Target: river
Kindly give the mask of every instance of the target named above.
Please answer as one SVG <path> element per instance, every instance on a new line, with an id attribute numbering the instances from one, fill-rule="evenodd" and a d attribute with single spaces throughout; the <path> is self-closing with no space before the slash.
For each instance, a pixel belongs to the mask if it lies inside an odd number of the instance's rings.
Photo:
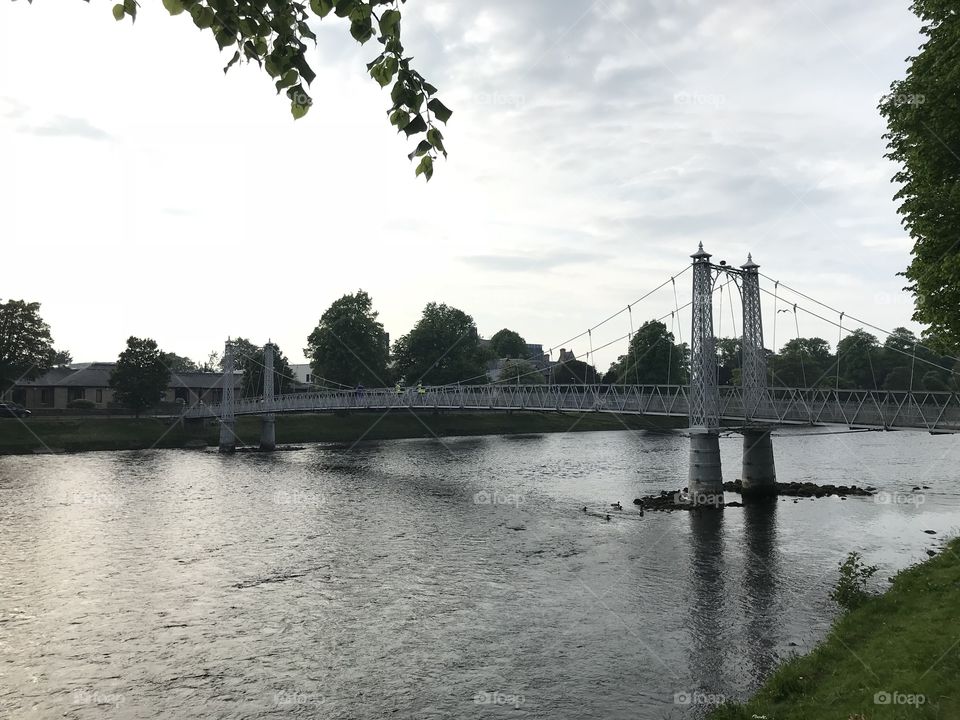
<path id="1" fill-rule="evenodd" d="M 960 487 L 955 476 L 960 438 L 911 433 L 830 434 L 786 429 L 774 441 L 779 479 L 876 486 L 878 498 L 781 499 L 773 505 L 697 513 L 636 513 L 632 498 L 685 485 L 688 441 L 680 435 L 620 432 L 373 442 L 354 447 L 323 445 L 269 455 L 167 450 L 0 457 L 0 717 L 24 718 L 679 718 L 698 717 L 720 698 L 744 698 L 790 653 L 807 651 L 825 635 L 835 611 L 828 597 L 838 561 L 853 549 L 881 567 L 876 583 L 881 589 L 892 573 L 920 560 L 960 526 Z M 721 440 L 726 480 L 739 477 L 739 437 Z M 625 510 L 602 517 L 616 500 Z"/>

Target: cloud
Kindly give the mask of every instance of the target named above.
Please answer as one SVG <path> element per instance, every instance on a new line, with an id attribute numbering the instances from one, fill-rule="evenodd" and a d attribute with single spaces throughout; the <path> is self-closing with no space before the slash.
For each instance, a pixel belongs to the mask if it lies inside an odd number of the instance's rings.
<path id="1" fill-rule="evenodd" d="M 105 131 L 95 126 L 84 118 L 58 115 L 42 125 L 29 125 L 25 124 L 18 127 L 18 132 L 44 137 L 71 138 L 79 138 L 97 141 L 105 141 L 112 140 L 112 136 Z"/>
<path id="2" fill-rule="evenodd" d="M 603 254 L 566 251 L 560 251 L 536 255 L 501 255 L 495 254 L 468 256 L 461 258 L 462 261 L 479 269 L 507 272 L 541 272 L 563 266 L 597 262 L 608 258 Z"/>

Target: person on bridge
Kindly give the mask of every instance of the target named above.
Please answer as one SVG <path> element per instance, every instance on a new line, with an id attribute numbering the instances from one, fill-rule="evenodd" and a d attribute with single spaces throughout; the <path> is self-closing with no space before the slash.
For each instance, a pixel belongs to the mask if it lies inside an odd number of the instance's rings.
<path id="1" fill-rule="evenodd" d="M 422 398 L 426 393 L 426 391 L 422 383 L 423 382 L 418 382 L 417 388 L 417 392 L 420 397 Z"/>
<path id="2" fill-rule="evenodd" d="M 395 388 L 397 396 L 402 396 L 403 394 L 403 389 L 400 383 L 401 382 L 397 382 Z"/>

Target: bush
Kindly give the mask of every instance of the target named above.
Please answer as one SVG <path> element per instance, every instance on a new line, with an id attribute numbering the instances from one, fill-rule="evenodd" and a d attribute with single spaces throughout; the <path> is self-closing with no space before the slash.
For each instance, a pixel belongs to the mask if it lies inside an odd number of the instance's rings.
<path id="1" fill-rule="evenodd" d="M 76 399 L 68 402 L 66 407 L 69 409 L 94 409 L 96 404 L 92 401 L 84 399 Z"/>
<path id="2" fill-rule="evenodd" d="M 845 610 L 851 610 L 861 605 L 871 595 L 866 589 L 868 580 L 879 570 L 878 566 L 868 566 L 863 563 L 861 553 L 851 552 L 844 561 L 839 563 L 840 576 L 829 597 Z"/>

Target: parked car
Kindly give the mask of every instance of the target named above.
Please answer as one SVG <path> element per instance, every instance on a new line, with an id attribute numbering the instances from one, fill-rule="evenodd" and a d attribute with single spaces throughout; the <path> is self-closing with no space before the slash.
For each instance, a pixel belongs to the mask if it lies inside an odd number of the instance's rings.
<path id="1" fill-rule="evenodd" d="M 32 414 L 31 411 L 16 403 L 10 402 L 2 402 L 0 405 L 0 417 L 6 417 L 21 418 L 28 417 Z"/>

